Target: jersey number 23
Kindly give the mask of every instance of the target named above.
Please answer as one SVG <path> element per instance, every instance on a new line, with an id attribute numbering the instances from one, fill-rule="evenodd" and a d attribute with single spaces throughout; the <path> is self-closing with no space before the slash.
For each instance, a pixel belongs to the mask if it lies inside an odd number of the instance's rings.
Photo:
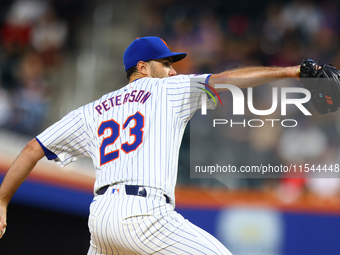
<path id="1" fill-rule="evenodd" d="M 107 121 L 103 121 L 100 125 L 98 129 L 98 137 L 104 135 L 105 130 L 110 129 L 111 133 L 109 136 L 104 138 L 99 149 L 100 151 L 100 165 L 103 165 L 116 159 L 119 157 L 119 149 L 106 153 L 106 147 L 112 145 L 116 142 L 120 135 L 120 124 L 112 119 Z M 121 150 L 127 154 L 135 150 L 140 146 L 143 141 L 144 116 L 138 111 L 133 115 L 129 116 L 125 121 L 123 125 L 123 131 L 133 119 L 135 126 L 129 127 L 130 135 L 134 137 L 134 141 L 132 143 L 126 142 L 121 144 Z"/>

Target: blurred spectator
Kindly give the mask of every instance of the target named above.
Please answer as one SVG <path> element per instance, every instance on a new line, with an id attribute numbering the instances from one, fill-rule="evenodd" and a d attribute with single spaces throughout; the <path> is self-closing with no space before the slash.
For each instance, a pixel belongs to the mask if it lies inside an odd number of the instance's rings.
<path id="1" fill-rule="evenodd" d="M 301 34 L 302 38 L 305 42 L 309 42 L 312 36 L 319 31 L 321 26 L 323 17 L 319 9 L 312 1 L 306 0 L 296 0 L 292 2 L 287 4 L 283 8 L 281 12 L 282 27 L 286 31 L 298 30 Z"/>
<path id="2" fill-rule="evenodd" d="M 33 52 L 28 52 L 23 58 L 20 64 L 19 75 L 20 87 L 13 96 L 14 107 L 14 114 L 12 114 L 9 123 L 9 128 L 16 131 L 27 134 L 34 135 L 40 130 L 41 130 L 44 118 L 48 110 L 48 90 L 46 82 L 43 75 L 44 70 L 43 67 L 43 61 L 37 53 Z"/>
<path id="3" fill-rule="evenodd" d="M 24 48 L 28 46 L 29 46 L 31 37 L 31 25 L 28 23 L 16 24 L 18 23 L 6 22 L 2 28 L 1 34 L 3 46 L 4 46 L 6 50 L 13 51 L 11 50 L 15 47 L 20 48 Z"/>
<path id="4" fill-rule="evenodd" d="M 211 11 L 207 11 L 202 14 L 198 24 L 197 30 L 196 43 L 190 47 L 194 47 L 194 52 L 192 52 L 194 59 L 195 69 L 201 72 L 212 72 L 213 67 L 215 63 L 214 62 L 218 57 L 222 49 L 223 41 L 223 34 L 218 20 Z M 206 68 L 209 64 L 210 68 Z"/>
<path id="5" fill-rule="evenodd" d="M 1 35 L 2 53 L 0 56 L 0 78 L 2 103 L 0 106 L 0 111 L 4 113 L 10 113 L 1 115 L 0 125 L 14 131 L 32 135 L 36 135 L 41 129 L 49 108 L 49 90 L 46 79 L 54 75 L 53 67 L 60 63 L 61 59 L 61 49 L 66 42 L 68 26 L 58 18 L 51 2 L 38 0 L 18 0 L 11 5 L 5 19 L 1 29 Z"/>
<path id="6" fill-rule="evenodd" d="M 287 34 L 283 39 L 282 43 L 281 44 L 282 46 L 280 50 L 277 54 L 272 55 L 269 61 L 269 65 L 278 66 L 291 66 L 301 62 L 301 56 L 300 54 L 301 50 L 299 47 L 299 41 L 297 37 L 297 34 L 292 32 L 291 34 Z"/>
<path id="7" fill-rule="evenodd" d="M 8 23 L 15 24 L 29 24 L 31 25 L 45 13 L 49 5 L 49 1 L 37 0 L 16 0 L 12 5 L 8 13 L 7 20 Z"/>
<path id="8" fill-rule="evenodd" d="M 43 15 L 46 11 L 48 5 L 46 1 L 32 0 L 19 0 L 14 2 L 9 11 L 4 24 L 2 28 L 1 35 L 3 45 L 6 49 L 11 51 L 12 47 L 18 47 L 23 48 L 29 46 L 31 42 L 31 35 L 33 26 L 35 21 Z"/>
<path id="9" fill-rule="evenodd" d="M 33 28 L 32 35 L 32 44 L 35 49 L 39 52 L 42 57 L 44 64 L 46 68 L 51 68 L 59 63 L 61 54 L 60 50 L 65 43 L 67 35 L 67 27 L 65 23 L 57 19 L 56 15 L 53 9 L 50 8 L 49 10 L 45 12 L 42 16 L 37 22 Z"/>
<path id="10" fill-rule="evenodd" d="M 285 131 L 282 135 L 278 144 L 278 152 L 283 161 L 287 164 L 304 164 L 305 162 L 316 163 L 318 158 L 322 157 L 323 153 L 328 149 L 328 143 L 327 138 L 323 132 L 317 127 L 303 125 L 301 122 L 300 125 L 292 129 Z"/>

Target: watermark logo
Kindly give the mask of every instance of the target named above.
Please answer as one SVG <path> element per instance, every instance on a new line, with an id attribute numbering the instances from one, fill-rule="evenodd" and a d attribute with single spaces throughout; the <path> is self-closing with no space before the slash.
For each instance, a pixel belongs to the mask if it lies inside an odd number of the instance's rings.
<path id="1" fill-rule="evenodd" d="M 291 104 L 296 106 L 304 115 L 308 116 L 313 115 L 302 105 L 307 102 L 311 99 L 311 95 L 310 91 L 304 88 L 283 87 L 281 90 L 281 115 L 287 115 L 287 105 Z M 233 115 L 244 115 L 245 97 L 242 90 L 235 85 L 225 84 L 216 84 L 214 88 L 221 89 L 225 89 L 230 91 L 232 95 L 233 101 Z M 269 115 L 273 113 L 277 110 L 278 104 L 278 88 L 272 88 L 272 96 L 273 100 L 270 109 L 264 110 L 259 110 L 254 108 L 253 101 L 253 88 L 249 87 L 247 90 L 247 105 L 250 112 L 256 115 L 264 116 L 265 115 Z M 202 103 L 201 114 L 206 116 L 207 104 L 207 96 L 203 94 L 202 99 Z M 304 95 L 304 97 L 302 98 L 289 99 L 287 95 L 292 93 Z M 221 100 L 216 90 L 212 87 L 208 85 L 204 84 L 216 94 L 222 106 Z M 200 89 L 205 91 L 214 99 L 215 105 L 218 105 L 210 92 L 204 89 L 200 88 Z"/>
<path id="2" fill-rule="evenodd" d="M 246 97 L 241 89 L 235 85 L 227 84 L 216 84 L 214 88 L 206 84 L 201 83 L 209 88 L 217 97 L 222 105 L 221 99 L 216 90 L 216 89 L 229 90 L 232 96 L 233 104 L 233 115 L 245 115 L 245 105 L 247 105 L 249 112 L 257 116 L 267 116 L 274 113 L 279 108 L 279 98 L 280 100 L 280 112 L 281 116 L 287 116 L 287 105 L 293 105 L 298 109 L 306 116 L 311 116 L 312 114 L 305 108 L 304 104 L 308 102 L 311 98 L 311 94 L 310 91 L 304 88 L 296 87 L 280 87 L 282 88 L 272 87 L 272 103 L 270 108 L 260 110 L 255 108 L 254 105 L 253 88 L 251 87 L 247 88 L 247 95 Z M 211 92 L 202 88 L 198 88 L 206 92 L 201 98 L 201 115 L 207 115 L 207 107 L 208 95 L 212 98 L 216 107 L 217 103 Z M 267 120 L 264 121 L 259 119 L 251 119 L 249 125 L 246 125 L 246 121 L 234 123 L 237 124 L 242 124 L 243 126 L 256 127 L 262 127 Z M 234 120 L 218 119 L 214 121 L 213 126 L 230 123 Z M 274 127 L 274 122 L 278 121 L 282 122 L 286 122 L 286 120 L 282 121 L 278 119 L 270 119 L 268 120 Z M 297 124 L 297 120 L 289 119 L 288 121 L 294 124 L 287 127 L 295 127 Z M 299 96 L 299 98 L 288 98 L 292 96 Z M 254 125 L 255 121 L 259 123 L 258 125 Z M 288 125 L 281 124 L 285 127 Z M 278 94 L 279 90 L 280 88 L 280 95 Z"/>
<path id="3" fill-rule="evenodd" d="M 213 95 L 210 91 L 204 88 L 198 87 L 197 88 L 204 91 L 207 93 L 202 95 L 201 100 L 201 111 L 202 115 L 206 115 L 207 114 L 207 94 L 212 98 L 212 99 L 216 107 L 217 105 L 217 103 L 214 96 Z M 219 101 L 221 105 L 223 105 L 220 96 L 216 90 L 213 87 L 201 82 L 198 82 L 203 85 L 207 88 L 208 88 L 215 94 Z"/>

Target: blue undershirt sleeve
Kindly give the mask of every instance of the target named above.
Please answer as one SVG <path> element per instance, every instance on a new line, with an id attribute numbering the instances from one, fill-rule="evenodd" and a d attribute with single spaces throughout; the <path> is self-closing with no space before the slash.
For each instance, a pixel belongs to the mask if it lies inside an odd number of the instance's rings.
<path id="1" fill-rule="evenodd" d="M 52 160 L 58 158 L 58 156 L 54 153 L 48 149 L 40 142 L 38 138 L 35 138 L 38 142 L 42 148 L 48 160 Z"/>

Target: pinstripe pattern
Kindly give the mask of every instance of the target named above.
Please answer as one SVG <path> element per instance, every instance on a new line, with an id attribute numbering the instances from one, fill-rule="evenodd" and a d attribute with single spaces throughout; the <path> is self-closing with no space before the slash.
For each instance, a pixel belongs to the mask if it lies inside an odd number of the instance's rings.
<path id="1" fill-rule="evenodd" d="M 57 156 L 55 160 L 59 165 L 64 166 L 81 157 L 87 156 L 92 158 L 96 174 L 95 191 L 106 185 L 138 185 L 149 187 L 149 194 L 147 198 L 126 195 L 122 186 L 119 192 L 96 196 L 90 208 L 89 225 L 91 233 L 91 246 L 88 254 L 229 254 L 226 248 L 214 238 L 202 230 L 196 227 L 174 211 L 175 203 L 174 193 L 177 177 L 179 150 L 183 134 L 187 123 L 196 110 L 200 107 L 201 97 L 204 92 L 196 87 L 204 87 L 197 82 L 205 82 L 207 75 L 194 76 L 190 75 L 180 75 L 161 79 L 153 78 L 145 78 L 139 79 L 118 90 L 107 94 L 95 101 L 72 111 L 37 137 L 43 145 Z M 170 197 L 170 204 L 166 204 L 164 194 Z"/>
<path id="2" fill-rule="evenodd" d="M 91 232 L 91 244 L 88 255 L 109 254 L 192 254 L 196 255 L 201 254 L 221 254 L 226 255 L 231 254 L 219 241 L 209 234 L 186 220 L 179 214 L 175 212 L 170 204 L 165 203 L 165 198 L 161 196 L 161 192 L 154 193 L 148 190 L 152 195 L 147 198 L 125 195 L 123 188 L 120 185 L 109 188 L 105 194 L 96 197 L 90 207 L 89 228 Z M 119 192 L 112 193 L 112 188 L 120 188 Z"/>

